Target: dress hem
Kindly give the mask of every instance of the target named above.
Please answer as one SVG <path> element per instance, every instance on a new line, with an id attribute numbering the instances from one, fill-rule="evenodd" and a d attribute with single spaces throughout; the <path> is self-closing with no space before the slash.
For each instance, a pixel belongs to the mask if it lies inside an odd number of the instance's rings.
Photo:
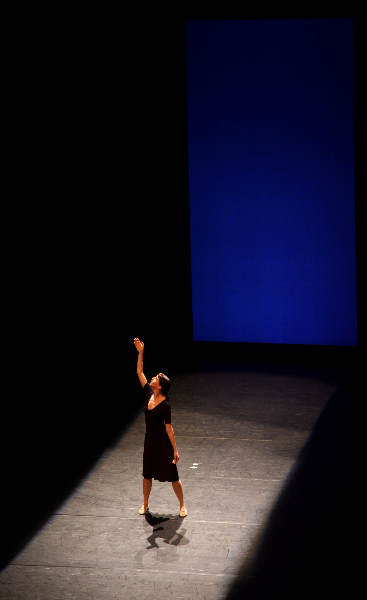
<path id="1" fill-rule="evenodd" d="M 178 481 L 179 481 L 179 476 L 178 478 L 174 480 L 168 479 L 159 479 L 159 478 L 154 476 L 150 477 L 146 477 L 142 472 L 142 477 L 148 479 L 155 479 L 156 481 L 163 482 L 169 482 L 174 483 Z"/>

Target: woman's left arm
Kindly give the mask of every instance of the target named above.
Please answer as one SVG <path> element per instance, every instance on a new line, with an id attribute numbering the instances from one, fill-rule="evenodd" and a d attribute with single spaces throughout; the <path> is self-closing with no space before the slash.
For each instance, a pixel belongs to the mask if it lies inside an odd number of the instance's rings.
<path id="1" fill-rule="evenodd" d="M 174 431 L 172 425 L 172 424 L 165 423 L 167 424 L 165 425 L 167 434 L 171 442 L 174 451 L 174 455 L 173 464 L 177 463 L 179 459 L 179 456 L 175 440 Z"/>

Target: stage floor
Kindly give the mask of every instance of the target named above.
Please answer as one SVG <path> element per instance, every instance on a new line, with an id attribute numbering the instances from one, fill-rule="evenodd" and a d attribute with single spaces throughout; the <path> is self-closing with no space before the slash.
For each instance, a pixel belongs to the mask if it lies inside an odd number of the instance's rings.
<path id="1" fill-rule="evenodd" d="M 225 597 L 238 572 L 251 560 L 268 515 L 321 411 L 337 388 L 336 382 L 317 374 L 259 370 L 219 369 L 176 374 L 171 391 L 172 420 L 180 457 L 178 468 L 189 516 L 183 519 L 178 516 L 178 502 L 170 483 L 153 482 L 150 503 L 151 514 L 144 516 L 137 514 L 142 502 L 142 453 L 145 425 L 142 411 L 120 439 L 107 449 L 93 468 L 43 528 L 3 571 L 0 577 L 0 599 L 5 600 L 117 600 L 172 599 L 218 600 Z M 122 402 L 139 402 L 141 398 L 123 398 Z"/>

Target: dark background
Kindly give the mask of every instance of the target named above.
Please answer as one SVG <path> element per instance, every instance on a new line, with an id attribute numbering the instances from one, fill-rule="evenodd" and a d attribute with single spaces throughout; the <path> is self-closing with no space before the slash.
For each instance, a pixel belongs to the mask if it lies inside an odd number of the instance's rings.
<path id="1" fill-rule="evenodd" d="M 365 131 L 362 48 L 365 44 L 365 25 L 356 15 L 356 156 L 357 286 L 359 342 L 358 349 L 250 344 L 201 344 L 192 342 L 186 102 L 185 97 L 185 17 L 155 18 L 144 21 L 129 17 L 114 25 L 108 19 L 85 21 L 82 36 L 76 26 L 61 49 L 53 46 L 52 60 L 41 46 L 38 56 L 42 58 L 32 72 L 33 109 L 24 114 L 22 160 L 18 176 L 22 181 L 22 193 L 8 222 L 11 235 L 6 257 L 11 275 L 6 290 L 9 306 L 6 318 L 10 333 L 4 365 L 7 384 L 3 396 L 4 460 L 2 527 L 2 564 L 8 563 L 49 516 L 111 441 L 122 433 L 140 407 L 139 386 L 136 376 L 136 352 L 132 341 L 136 335 L 146 342 L 145 370 L 148 377 L 162 369 L 173 375 L 181 370 L 234 363 L 239 364 L 296 367 L 307 364 L 316 369 L 339 369 L 355 380 L 365 344 L 365 297 L 363 288 L 365 217 L 363 200 L 366 196 L 362 155 Z"/>

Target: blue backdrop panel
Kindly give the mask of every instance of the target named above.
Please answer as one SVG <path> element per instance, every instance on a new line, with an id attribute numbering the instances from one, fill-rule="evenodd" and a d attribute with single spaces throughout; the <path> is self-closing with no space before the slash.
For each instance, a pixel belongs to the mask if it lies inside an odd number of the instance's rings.
<path id="1" fill-rule="evenodd" d="M 291 19 L 255 21 L 189 21 L 187 25 L 187 94 L 193 326 L 194 340 L 333 345 L 353 345 L 357 344 L 354 170 L 354 91 L 353 22 L 348 19 Z"/>

